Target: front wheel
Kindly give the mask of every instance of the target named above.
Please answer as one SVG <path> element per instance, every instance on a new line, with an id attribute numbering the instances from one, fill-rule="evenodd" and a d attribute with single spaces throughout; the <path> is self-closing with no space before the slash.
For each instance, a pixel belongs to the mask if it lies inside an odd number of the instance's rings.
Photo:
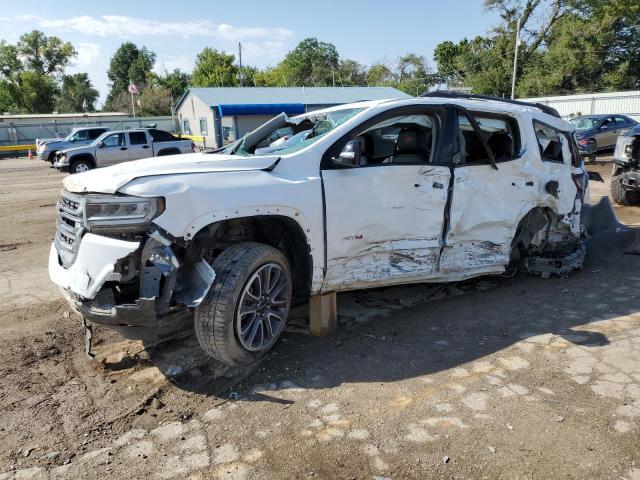
<path id="1" fill-rule="evenodd" d="M 640 192 L 633 190 L 629 190 L 624 187 L 622 180 L 623 175 L 616 175 L 611 177 L 611 195 L 614 201 L 619 204 L 625 206 L 635 205 L 640 203 Z"/>
<path id="2" fill-rule="evenodd" d="M 80 173 L 88 171 L 94 168 L 91 161 L 82 159 L 83 160 L 77 160 L 72 162 L 70 166 L 70 172 L 74 174 L 76 173 Z"/>
<path id="3" fill-rule="evenodd" d="M 223 251 L 213 263 L 213 268 L 216 274 L 214 282 L 204 300 L 195 310 L 194 324 L 197 338 L 206 354 L 228 365 L 239 366 L 252 364 L 271 349 L 285 327 L 292 295 L 292 286 L 290 269 L 288 260 L 279 250 L 267 245 L 251 242 L 247 242 L 234 245 Z"/>

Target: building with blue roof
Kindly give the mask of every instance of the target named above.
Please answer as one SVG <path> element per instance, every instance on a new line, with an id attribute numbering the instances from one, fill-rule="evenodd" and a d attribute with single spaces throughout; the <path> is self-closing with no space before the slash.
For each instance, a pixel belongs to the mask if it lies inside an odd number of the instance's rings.
<path id="1" fill-rule="evenodd" d="M 217 148 L 232 141 L 257 127 L 272 117 L 283 112 L 289 115 L 295 115 L 323 108 L 360 101 L 405 98 L 410 96 L 392 87 L 190 87 L 175 105 L 174 112 L 183 134 L 200 135 L 205 137 L 207 147 Z"/>

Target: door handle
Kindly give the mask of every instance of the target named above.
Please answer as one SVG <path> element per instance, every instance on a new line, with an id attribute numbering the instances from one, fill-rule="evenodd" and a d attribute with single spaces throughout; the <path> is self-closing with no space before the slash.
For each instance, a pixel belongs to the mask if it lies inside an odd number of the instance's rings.
<path id="1" fill-rule="evenodd" d="M 127 147 L 121 147 L 120 150 L 122 151 L 127 150 Z"/>
<path id="2" fill-rule="evenodd" d="M 143 149 L 147 149 L 150 147 L 147 145 L 142 146 Z"/>

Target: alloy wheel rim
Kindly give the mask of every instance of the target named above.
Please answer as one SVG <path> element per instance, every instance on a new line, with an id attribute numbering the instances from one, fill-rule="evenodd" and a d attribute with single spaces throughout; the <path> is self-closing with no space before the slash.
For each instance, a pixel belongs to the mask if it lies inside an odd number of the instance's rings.
<path id="1" fill-rule="evenodd" d="M 75 169 L 76 173 L 80 173 L 88 171 L 89 169 L 87 165 L 83 163 L 79 164 L 78 164 Z"/>
<path id="2" fill-rule="evenodd" d="M 269 263 L 258 268 L 246 283 L 241 295 L 236 314 L 236 334 L 242 346 L 249 351 L 259 351 L 270 347 L 284 327 L 289 301 L 288 277 L 283 268 L 275 263 Z"/>

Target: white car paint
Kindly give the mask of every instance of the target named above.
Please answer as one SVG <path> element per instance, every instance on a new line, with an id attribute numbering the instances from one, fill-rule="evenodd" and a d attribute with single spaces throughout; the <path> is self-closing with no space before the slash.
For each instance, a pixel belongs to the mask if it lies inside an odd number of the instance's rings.
<path id="1" fill-rule="evenodd" d="M 480 100 L 449 100 L 433 98 L 418 98 L 405 100 L 369 102 L 332 108 L 327 111 L 358 107 L 365 109 L 309 146 L 289 154 L 247 157 L 200 153 L 138 161 L 66 177 L 64 187 L 71 192 L 88 192 L 165 198 L 166 210 L 153 222 L 171 235 L 188 241 L 207 225 L 224 220 L 262 215 L 279 215 L 296 220 L 305 234 L 312 254 L 313 270 L 311 293 L 362 288 L 400 283 L 460 280 L 487 273 L 502 273 L 509 259 L 510 247 L 519 220 L 534 207 L 549 206 L 560 215 L 565 215 L 574 232 L 579 228 L 579 209 L 582 201 L 575 202 L 576 190 L 570 175 L 576 168 L 566 165 L 541 161 L 532 126 L 533 119 L 541 119 L 547 124 L 564 131 L 572 131 L 571 124 L 530 107 Z M 395 107 L 444 105 L 461 106 L 470 110 L 512 115 L 518 120 L 523 137 L 520 159 L 498 164 L 498 172 L 489 165 L 454 167 L 453 195 L 450 224 L 443 241 L 443 214 L 451 172 L 449 167 L 422 165 L 396 165 L 387 167 L 320 170 L 321 157 L 340 137 L 364 121 Z M 73 267 L 84 262 L 93 270 L 108 271 L 116 256 L 111 249 L 93 243 L 91 260 L 79 256 Z M 88 299 L 100 286 L 94 281 L 90 289 L 68 279 L 55 264 L 51 276 L 54 282 Z M 550 178 L 560 182 L 558 199 L 545 192 L 543 186 Z M 434 188 L 435 183 L 443 184 L 446 188 Z"/>
<path id="2" fill-rule="evenodd" d="M 68 290 L 86 299 L 93 299 L 106 281 L 120 281 L 120 275 L 114 272 L 115 263 L 120 259 L 136 251 L 141 242 L 130 242 L 88 233 L 83 238 L 74 263 L 67 269 L 63 268 L 58 259 L 58 254 L 54 245 L 51 246 L 49 258 L 49 272 L 51 280 L 63 289 Z"/>

